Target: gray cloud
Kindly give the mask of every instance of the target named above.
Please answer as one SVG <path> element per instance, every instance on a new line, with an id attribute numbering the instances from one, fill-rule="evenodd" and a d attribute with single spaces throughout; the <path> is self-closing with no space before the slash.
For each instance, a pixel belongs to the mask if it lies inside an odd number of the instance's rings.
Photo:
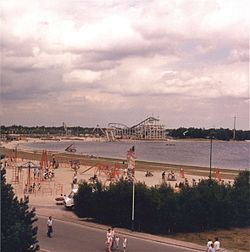
<path id="1" fill-rule="evenodd" d="M 47 124 L 59 124 L 67 120 L 76 125 L 92 125 L 99 124 L 104 126 L 110 121 L 117 121 L 132 125 L 139 118 L 154 114 L 160 117 L 166 125 L 173 127 L 184 126 L 210 126 L 215 122 L 220 126 L 230 126 L 232 114 L 244 117 L 248 110 L 246 99 L 248 95 L 248 76 L 249 48 L 246 32 L 249 28 L 247 21 L 248 14 L 245 8 L 245 1 L 238 2 L 232 1 L 170 1 L 99 1 L 44 1 L 37 3 L 26 0 L 22 2 L 11 0 L 3 3 L 3 20 L 5 25 L 2 29 L 3 38 L 1 42 L 2 56 L 1 102 L 3 106 L 4 123 Z M 242 120 L 241 127 L 248 127 L 246 120 Z M 224 117 L 220 123 L 221 113 Z M 34 117 L 42 110 L 38 117 Z M 17 113 L 16 107 L 20 108 Z M 189 116 L 191 110 L 193 115 Z"/>

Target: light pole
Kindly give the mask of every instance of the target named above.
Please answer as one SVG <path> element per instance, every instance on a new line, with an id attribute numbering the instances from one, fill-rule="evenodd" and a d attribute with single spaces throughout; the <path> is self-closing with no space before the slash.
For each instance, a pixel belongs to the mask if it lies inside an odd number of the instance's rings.
<path id="1" fill-rule="evenodd" d="M 132 195 L 132 209 L 131 224 L 131 231 L 134 231 L 134 218 L 135 204 L 135 184 L 133 179 Z"/>
<path id="2" fill-rule="evenodd" d="M 135 153 L 135 149 L 133 145 L 127 153 L 127 166 L 128 178 L 131 182 L 132 180 L 132 203 L 131 220 L 131 230 L 134 231 L 134 227 L 135 211 L 135 158 L 136 160 Z"/>
<path id="3" fill-rule="evenodd" d="M 210 136 L 210 165 L 209 178 L 211 180 L 212 173 L 211 175 L 212 171 L 212 142 L 213 138 L 214 137 Z"/>

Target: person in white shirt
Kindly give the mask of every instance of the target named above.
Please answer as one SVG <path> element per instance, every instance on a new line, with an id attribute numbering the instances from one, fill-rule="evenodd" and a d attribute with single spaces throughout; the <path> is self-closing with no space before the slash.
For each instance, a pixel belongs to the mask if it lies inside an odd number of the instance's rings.
<path id="1" fill-rule="evenodd" d="M 106 239 L 107 237 L 106 243 L 108 250 L 108 252 L 111 252 L 112 242 L 112 235 L 110 227 L 107 232 Z"/>
<path id="2" fill-rule="evenodd" d="M 126 252 L 127 243 L 127 239 L 128 238 L 124 237 L 123 242 L 123 252 Z"/>
<path id="3" fill-rule="evenodd" d="M 115 239 L 115 249 L 118 250 L 119 248 L 119 238 L 116 234 Z"/>
<path id="4" fill-rule="evenodd" d="M 216 236 L 215 240 L 214 245 L 215 252 L 216 251 L 220 250 L 220 242 L 218 238 Z"/>
<path id="5" fill-rule="evenodd" d="M 47 235 L 48 237 L 52 238 L 51 235 L 52 231 L 53 233 L 52 223 L 53 225 L 52 221 L 52 217 L 50 215 L 47 221 L 47 226 L 48 230 Z"/>
<path id="6" fill-rule="evenodd" d="M 208 239 L 207 244 L 207 251 L 209 251 L 210 246 L 211 248 L 212 240 Z"/>
<path id="7" fill-rule="evenodd" d="M 208 249 L 208 252 L 215 252 L 214 246 L 212 242 L 211 245 Z"/>

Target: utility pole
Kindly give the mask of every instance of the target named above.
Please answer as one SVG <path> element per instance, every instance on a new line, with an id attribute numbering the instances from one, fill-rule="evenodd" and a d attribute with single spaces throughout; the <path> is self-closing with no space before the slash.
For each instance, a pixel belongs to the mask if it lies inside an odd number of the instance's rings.
<path id="1" fill-rule="evenodd" d="M 210 166 L 209 177 L 210 181 L 212 177 L 212 141 L 213 137 L 211 135 L 210 137 Z"/>
<path id="2" fill-rule="evenodd" d="M 237 139 L 236 138 L 236 116 L 234 116 L 234 123 L 233 136 L 233 140 Z"/>
<path id="3" fill-rule="evenodd" d="M 131 230 L 134 231 L 134 219 L 135 205 L 135 184 L 133 179 L 132 194 L 132 209 L 131 224 Z"/>
<path id="4" fill-rule="evenodd" d="M 135 153 L 135 149 L 133 145 L 127 153 L 127 166 L 128 164 L 127 171 L 127 175 L 129 180 L 132 181 L 132 203 L 131 220 L 131 231 L 134 231 L 135 213 L 135 160 L 136 158 Z"/>

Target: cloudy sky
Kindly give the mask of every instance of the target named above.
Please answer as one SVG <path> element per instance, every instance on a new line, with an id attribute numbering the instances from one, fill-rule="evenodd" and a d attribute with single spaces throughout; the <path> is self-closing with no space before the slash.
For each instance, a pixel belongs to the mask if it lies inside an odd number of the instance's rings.
<path id="1" fill-rule="evenodd" d="M 249 0 L 108 0 L 45 0 L 41 1 L 31 0 L 10 0 L 1 2 L 1 106 L 0 113 L 2 125 L 18 124 L 30 126 L 42 125 L 51 126 L 61 126 L 63 121 L 69 126 L 94 126 L 98 124 L 104 127 L 110 122 L 119 122 L 131 126 L 150 116 L 158 117 L 167 128 L 188 127 L 220 127 L 233 128 L 234 116 L 237 116 L 236 127 L 242 129 L 249 129 Z"/>

